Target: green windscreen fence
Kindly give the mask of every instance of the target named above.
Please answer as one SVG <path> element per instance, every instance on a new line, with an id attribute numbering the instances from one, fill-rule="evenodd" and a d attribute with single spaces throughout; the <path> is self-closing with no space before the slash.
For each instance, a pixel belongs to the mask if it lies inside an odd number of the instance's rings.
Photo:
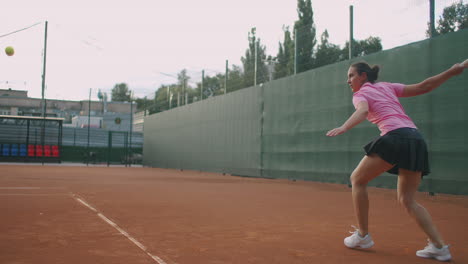
<path id="1" fill-rule="evenodd" d="M 362 146 L 380 134 L 376 126 L 366 121 L 344 134 L 331 138 L 324 136 L 327 131 L 340 125 L 353 113 L 352 93 L 346 82 L 346 76 L 349 65 L 362 60 L 381 66 L 379 80 L 409 84 L 419 82 L 448 68 L 455 63 L 468 58 L 468 29 L 348 61 L 338 63 L 221 96 L 215 97 L 154 115 L 145 118 L 144 137 L 144 164 L 148 166 L 220 172 L 246 176 L 296 179 L 347 184 L 352 171 L 364 155 Z M 461 194 L 468 194 L 468 143 L 466 138 L 468 130 L 468 71 L 448 81 L 432 93 L 412 98 L 401 98 L 401 102 L 426 139 L 430 150 L 431 174 L 425 177 L 421 186 L 421 191 Z M 371 182 L 372 186 L 396 188 L 397 177 L 386 173 Z"/>
<path id="2" fill-rule="evenodd" d="M 187 105 L 168 111 L 146 117 L 144 128 L 144 146 L 143 150 L 144 164 L 157 167 L 209 171 L 251 176 L 260 176 L 260 166 L 261 104 L 260 89 L 256 87 L 251 89 L 245 89 L 235 93 L 230 93 L 224 96 L 209 98 L 201 102 Z"/>

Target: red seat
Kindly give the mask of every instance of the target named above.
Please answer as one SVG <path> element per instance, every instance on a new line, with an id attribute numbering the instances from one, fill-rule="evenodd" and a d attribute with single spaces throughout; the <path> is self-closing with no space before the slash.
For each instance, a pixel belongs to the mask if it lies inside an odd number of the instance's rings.
<path id="1" fill-rule="evenodd" d="M 51 150 L 50 145 L 44 145 L 44 156 L 47 157 L 51 157 Z"/>
<path id="2" fill-rule="evenodd" d="M 28 145 L 28 156 L 33 157 L 35 156 L 35 146 L 33 145 Z"/>
<path id="3" fill-rule="evenodd" d="M 36 156 L 38 157 L 42 157 L 43 155 L 43 149 L 42 145 L 36 145 Z"/>
<path id="4" fill-rule="evenodd" d="M 52 145 L 52 157 L 59 157 L 59 150 L 57 145 Z"/>

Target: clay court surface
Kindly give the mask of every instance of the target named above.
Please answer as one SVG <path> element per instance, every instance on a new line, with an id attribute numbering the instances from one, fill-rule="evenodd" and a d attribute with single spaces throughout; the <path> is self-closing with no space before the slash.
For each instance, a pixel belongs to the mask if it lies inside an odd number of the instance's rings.
<path id="1" fill-rule="evenodd" d="M 353 250 L 345 248 L 342 241 L 355 224 L 350 189 L 344 185 L 282 180 L 257 179 L 202 172 L 147 168 L 0 165 L 0 264 L 47 263 L 155 264 L 232 263 L 280 264 L 331 263 L 440 263 L 434 260 L 421 259 L 415 256 L 415 251 L 425 246 L 426 238 L 396 202 L 395 190 L 370 188 L 371 209 L 370 228 L 376 244 L 371 250 Z M 452 245 L 453 263 L 468 263 L 468 196 L 441 195 L 431 196 L 420 192 L 417 199 L 429 210 L 447 242 Z"/>

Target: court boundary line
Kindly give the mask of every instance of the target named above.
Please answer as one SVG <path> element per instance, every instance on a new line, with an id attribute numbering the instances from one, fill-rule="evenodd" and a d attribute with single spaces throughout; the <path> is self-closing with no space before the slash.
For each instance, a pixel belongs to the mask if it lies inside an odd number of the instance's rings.
<path id="1" fill-rule="evenodd" d="M 60 193 L 51 194 L 47 194 L 41 193 L 42 194 L 25 193 L 0 193 L 0 196 L 66 196 L 66 194 Z"/>
<path id="2" fill-rule="evenodd" d="M 42 188 L 40 187 L 31 187 L 27 186 L 29 187 L 0 187 L 0 190 L 38 190 Z"/>
<path id="3" fill-rule="evenodd" d="M 70 196 L 79 203 L 86 207 L 93 212 L 96 213 L 99 218 L 111 226 L 124 236 L 140 249 L 147 255 L 153 259 L 156 263 L 161 264 L 169 264 L 163 260 L 159 257 L 148 252 L 147 247 L 145 246 L 133 237 L 127 232 L 96 209 L 88 203 L 82 198 L 79 197 L 73 193 L 70 193 Z"/>

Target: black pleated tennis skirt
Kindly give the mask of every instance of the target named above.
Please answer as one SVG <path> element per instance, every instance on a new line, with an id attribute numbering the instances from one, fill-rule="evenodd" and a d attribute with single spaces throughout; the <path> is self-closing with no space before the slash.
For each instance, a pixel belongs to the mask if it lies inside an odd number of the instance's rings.
<path id="1" fill-rule="evenodd" d="M 367 155 L 374 153 L 376 154 L 384 160 L 391 164 L 395 164 L 395 166 L 387 172 L 398 175 L 399 168 L 401 168 L 412 171 L 421 171 L 423 176 L 429 174 L 430 172 L 427 147 L 425 140 L 418 130 L 414 128 L 400 128 L 389 132 L 382 136 L 378 137 L 363 147 Z"/>

